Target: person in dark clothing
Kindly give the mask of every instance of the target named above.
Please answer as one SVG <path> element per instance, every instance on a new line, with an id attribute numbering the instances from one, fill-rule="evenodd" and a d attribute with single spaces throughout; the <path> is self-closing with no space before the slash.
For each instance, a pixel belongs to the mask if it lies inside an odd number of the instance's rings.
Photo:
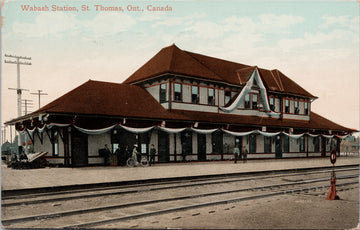
<path id="1" fill-rule="evenodd" d="M 115 154 L 117 158 L 117 164 L 118 166 L 122 166 L 122 160 L 121 162 L 123 153 L 124 150 L 124 147 L 119 145 L 118 146 L 118 147 L 115 152 Z"/>
<path id="2" fill-rule="evenodd" d="M 125 166 L 128 158 L 131 157 L 128 155 L 130 155 L 128 146 L 126 145 L 127 146 L 122 146 L 121 150 L 121 154 L 120 161 L 122 166 Z"/>
<path id="3" fill-rule="evenodd" d="M 23 160 L 28 160 L 28 158 L 24 151 L 22 151 L 19 157 L 20 161 Z"/>
<path id="4" fill-rule="evenodd" d="M 128 145 L 126 145 L 125 148 L 125 158 L 126 160 L 132 156 L 132 152 L 130 150 Z"/>
<path id="5" fill-rule="evenodd" d="M 14 163 L 18 161 L 17 155 L 13 153 L 11 157 L 11 162 Z"/>
<path id="6" fill-rule="evenodd" d="M 111 162 L 110 161 L 111 151 L 108 147 L 106 143 L 105 145 L 104 152 L 104 164 L 105 166 L 109 166 Z"/>
<path id="7" fill-rule="evenodd" d="M 238 158 L 240 153 L 240 151 L 237 145 L 235 145 L 234 150 L 234 163 L 237 163 Z"/>
<path id="8" fill-rule="evenodd" d="M 244 145 L 243 150 L 243 154 L 242 152 L 243 156 L 243 162 L 246 163 L 247 161 L 248 150 L 247 149 Z"/>
<path id="9" fill-rule="evenodd" d="M 151 145 L 150 153 L 150 157 L 149 166 L 153 165 L 155 164 L 155 160 L 156 150 L 154 146 L 154 144 Z"/>

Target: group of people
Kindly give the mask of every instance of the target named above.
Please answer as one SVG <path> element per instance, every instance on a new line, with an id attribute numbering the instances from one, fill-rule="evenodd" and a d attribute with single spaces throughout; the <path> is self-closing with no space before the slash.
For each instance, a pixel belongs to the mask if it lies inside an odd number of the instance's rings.
<path id="1" fill-rule="evenodd" d="M 135 162 L 139 162 L 141 158 L 141 153 L 139 153 L 137 149 L 139 145 L 135 144 L 134 145 L 132 150 L 127 146 L 129 145 L 119 145 L 116 151 L 115 150 L 115 154 L 117 158 L 117 165 L 120 166 L 125 166 L 128 158 L 132 157 L 133 158 Z M 245 164 L 247 160 L 248 151 L 244 145 L 241 152 L 238 146 L 239 145 L 235 145 L 234 150 L 234 163 L 238 163 L 237 162 L 238 159 L 242 159 Z M 111 151 L 106 143 L 103 151 L 104 161 L 104 165 L 106 166 L 111 164 Z M 157 152 L 153 143 L 151 146 L 149 158 L 149 166 L 154 165 L 155 163 L 155 156 Z"/>
<path id="2" fill-rule="evenodd" d="M 239 145 L 235 145 L 234 150 L 234 163 L 237 163 L 238 158 L 239 159 L 243 159 L 243 162 L 246 163 L 247 159 L 248 151 L 244 145 L 241 152 L 238 146 Z"/>
<path id="3" fill-rule="evenodd" d="M 141 158 L 141 153 L 139 153 L 137 144 L 134 144 L 133 149 L 131 150 L 128 145 L 119 145 L 115 152 L 115 153 L 117 160 L 117 165 L 120 166 L 125 166 L 127 162 L 127 160 L 131 157 L 133 158 L 135 162 L 139 162 Z M 103 151 L 104 163 L 105 167 L 111 164 L 111 151 L 106 143 Z M 155 163 L 155 156 L 157 152 L 156 151 L 154 144 L 151 145 L 150 153 L 149 166 L 154 165 Z"/>

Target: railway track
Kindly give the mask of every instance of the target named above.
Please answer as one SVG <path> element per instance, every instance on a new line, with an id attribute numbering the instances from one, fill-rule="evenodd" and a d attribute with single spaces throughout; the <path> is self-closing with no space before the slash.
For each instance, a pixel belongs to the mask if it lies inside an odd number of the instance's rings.
<path id="1" fill-rule="evenodd" d="M 59 192 L 56 187 L 52 191 L 46 192 L 38 191 L 33 189 L 27 192 L 18 194 L 18 191 L 13 192 L 13 195 L 11 191 L 2 193 L 2 206 L 5 207 L 15 205 L 26 205 L 36 203 L 48 202 L 65 200 L 83 198 L 88 198 L 100 196 L 123 194 L 136 192 L 140 192 L 144 190 L 159 190 L 171 188 L 189 187 L 206 184 L 213 184 L 226 183 L 256 179 L 262 179 L 280 177 L 291 174 L 293 176 L 299 176 L 307 175 L 330 172 L 333 170 L 328 167 L 324 167 L 322 168 L 317 168 L 312 170 L 308 169 L 302 170 L 286 170 L 274 171 L 270 173 L 256 175 L 250 174 L 244 174 L 216 175 L 208 177 L 197 177 L 186 179 L 181 178 L 177 180 L 172 178 L 167 178 L 170 180 L 162 179 L 158 182 L 145 182 L 130 184 L 99 187 L 83 188 L 77 189 L 72 188 L 66 191 L 61 190 Z M 347 167 L 337 167 L 336 172 L 342 172 L 349 171 L 358 169 L 360 167 L 352 165 Z"/>
<path id="2" fill-rule="evenodd" d="M 316 190 L 323 193 L 328 191 L 331 169 L 320 169 L 304 172 L 278 172 L 273 175 L 248 175 L 241 177 L 219 177 L 212 179 L 192 179 L 188 181 L 174 181 L 159 183 L 152 183 L 141 185 L 119 186 L 109 187 L 105 189 L 74 190 L 63 194 L 59 193 L 26 194 L 17 196 L 6 196 L 2 203 L 3 211 L 2 223 L 5 227 L 16 228 L 36 227 L 57 228 L 91 228 L 125 220 L 203 207 L 231 203 L 280 195 L 307 192 Z M 358 186 L 359 168 L 353 166 L 337 170 L 337 187 L 347 189 Z"/>

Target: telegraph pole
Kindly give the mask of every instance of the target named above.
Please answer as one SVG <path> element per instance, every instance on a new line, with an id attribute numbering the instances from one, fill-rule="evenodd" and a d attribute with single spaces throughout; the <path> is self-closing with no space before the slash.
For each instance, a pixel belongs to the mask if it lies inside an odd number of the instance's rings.
<path id="1" fill-rule="evenodd" d="M 6 127 L 5 126 L 1 126 L 2 137 L 1 144 L 3 145 L 5 143 L 6 135 Z"/>
<path id="2" fill-rule="evenodd" d="M 13 126 L 9 125 L 10 129 L 10 143 L 13 144 L 12 131 L 12 127 Z"/>
<path id="3" fill-rule="evenodd" d="M 25 57 L 13 55 L 9 55 L 5 54 L 5 57 L 12 58 L 16 59 L 14 60 L 5 60 L 5 63 L 12 64 L 16 64 L 17 66 L 17 88 L 13 90 L 17 90 L 18 99 L 17 97 L 18 103 L 18 115 L 19 117 L 22 116 L 21 104 L 22 102 L 21 98 L 22 92 L 23 89 L 21 88 L 20 81 L 20 65 L 31 65 L 31 63 L 29 62 L 24 62 L 20 59 L 31 60 L 31 57 Z M 14 88 L 10 88 L 8 89 L 12 89 Z"/>
<path id="4" fill-rule="evenodd" d="M 38 92 L 36 93 L 31 93 L 29 94 L 38 95 L 38 102 L 39 110 L 41 106 L 40 103 L 40 97 L 43 95 L 49 95 L 46 93 L 42 93 L 41 94 L 42 90 L 38 90 Z"/>
<path id="5" fill-rule="evenodd" d="M 17 90 L 17 95 L 18 95 L 17 99 L 18 109 L 18 117 L 21 117 L 22 115 L 22 99 L 21 101 L 22 89 L 20 83 L 20 65 L 31 65 L 31 62 L 23 61 L 21 60 L 31 60 L 31 57 L 26 57 L 13 55 L 9 55 L 5 54 L 5 57 L 9 58 L 13 58 L 13 60 L 5 60 L 5 63 L 12 64 L 16 64 L 17 66 L 17 88 L 13 90 Z M 19 135 L 18 142 L 18 146 L 21 146 L 21 142 L 20 133 Z M 13 88 L 8 88 L 11 89 Z"/>
<path id="6" fill-rule="evenodd" d="M 29 111 L 28 110 L 29 106 L 31 108 L 33 104 L 32 101 L 32 100 L 25 99 L 21 100 L 25 103 L 21 104 L 24 105 L 25 111 L 24 115 L 27 115 Z"/>

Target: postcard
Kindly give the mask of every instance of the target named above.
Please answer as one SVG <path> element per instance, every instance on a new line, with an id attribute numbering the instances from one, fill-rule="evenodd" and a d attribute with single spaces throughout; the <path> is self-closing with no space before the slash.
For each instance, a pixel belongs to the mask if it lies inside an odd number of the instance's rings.
<path id="1" fill-rule="evenodd" d="M 2 228 L 116 228 L 136 229 L 181 228 L 188 229 L 331 228 L 356 228 L 359 218 L 358 175 L 345 173 L 359 168 L 359 0 L 298 1 L 196 0 L 1 0 L 1 60 Z"/>

